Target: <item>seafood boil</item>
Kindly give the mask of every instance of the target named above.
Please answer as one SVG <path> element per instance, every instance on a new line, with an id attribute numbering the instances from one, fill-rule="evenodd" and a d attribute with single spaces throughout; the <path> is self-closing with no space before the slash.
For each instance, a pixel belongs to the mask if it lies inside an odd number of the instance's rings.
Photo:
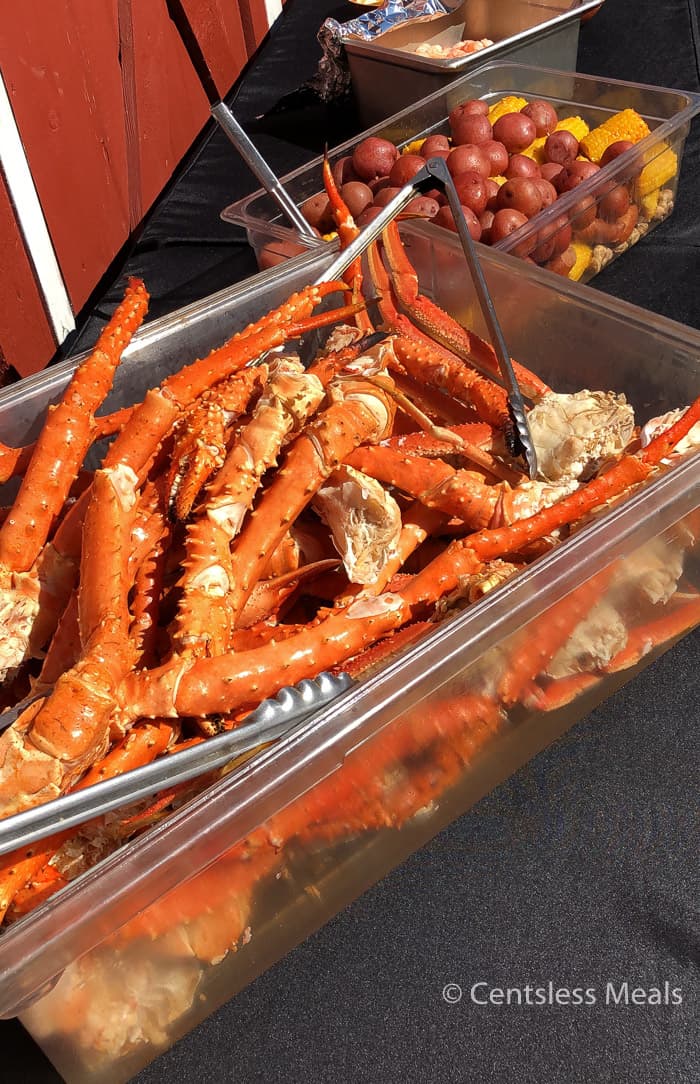
<path id="1" fill-rule="evenodd" d="M 5 817 L 238 725 L 262 698 L 324 669 L 346 670 L 359 679 L 583 529 L 587 521 L 694 452 L 700 437 L 700 400 L 642 428 L 624 397 L 600 389 L 561 395 L 521 365 L 515 371 L 532 405 L 528 417 L 538 451 L 541 476 L 530 483 L 510 451 L 511 421 L 491 348 L 424 297 L 394 225 L 369 253 L 365 299 L 358 265 L 341 281 L 308 288 L 207 356 L 184 367 L 120 415 L 96 417 L 121 351 L 146 310 L 144 284 L 131 282 L 124 301 L 47 421 L 33 450 L 2 449 L 4 478 L 20 470 L 24 479 L 0 530 L 4 705 L 39 696 L 0 737 L 0 815 Z M 617 561 L 549 610 L 540 636 L 526 635 L 509 653 L 486 658 L 467 689 L 445 689 L 432 714 L 409 713 L 362 749 L 342 770 L 268 821 L 203 876 L 202 892 L 171 893 L 167 906 L 137 917 L 115 935 L 122 944 L 157 938 L 182 978 L 183 999 L 192 996 L 200 969 L 246 939 L 255 887 L 277 870 L 294 839 L 336 840 L 407 823 L 455 783 L 464 767 L 504 726 L 513 705 L 553 709 L 699 622 L 700 598 L 684 577 L 684 559 L 698 533 L 690 523 L 671 551 L 648 543 L 634 568 Z M 0 860 L 0 911 L 10 924 L 195 793 L 202 780 Z M 305 366 L 292 346 L 299 337 L 320 327 L 332 328 L 323 348 Z M 80 471 L 87 449 L 108 433 L 118 433 L 94 474 Z M 351 240 L 356 228 L 327 176 L 341 238 Z M 207 918 L 218 900 L 221 922 L 214 932 Z M 338 307 L 318 312 L 326 298 Z"/>

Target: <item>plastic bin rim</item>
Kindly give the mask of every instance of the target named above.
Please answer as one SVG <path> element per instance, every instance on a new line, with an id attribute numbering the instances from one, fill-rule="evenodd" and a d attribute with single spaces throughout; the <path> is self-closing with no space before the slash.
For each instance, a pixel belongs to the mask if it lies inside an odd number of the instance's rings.
<path id="1" fill-rule="evenodd" d="M 465 76 L 436 91 L 331 149 L 328 154 L 331 159 L 342 156 L 344 152 L 357 145 L 360 136 L 366 138 L 384 130 L 399 119 L 409 115 L 413 110 L 445 97 L 446 94 L 459 91 L 460 86 L 490 71 L 497 70 L 530 72 L 539 75 L 572 78 L 585 82 L 603 82 L 607 85 L 638 89 L 650 92 L 676 95 L 686 104 L 671 118 L 664 121 L 633 148 L 607 165 L 600 173 L 606 179 L 613 179 L 617 172 L 623 172 L 627 164 L 642 150 L 663 139 L 678 127 L 690 122 L 700 111 L 700 93 L 684 89 L 672 88 L 564 71 L 504 60 L 485 63 L 472 70 Z M 267 222 L 248 214 L 248 207 L 254 200 L 268 195 L 264 189 L 259 188 L 224 208 L 219 215 L 224 221 L 253 230 L 264 228 L 280 240 L 301 240 L 296 231 L 277 222 Z M 323 156 L 319 155 L 280 178 L 282 184 L 286 184 L 323 163 Z M 577 190 L 560 196 L 554 205 L 557 215 L 569 208 L 585 194 L 581 185 Z M 527 235 L 530 221 L 494 247 L 503 248 Z M 536 215 L 538 229 L 541 225 L 540 215 L 546 218 L 553 208 L 548 208 Z M 309 242 L 309 247 L 321 247 L 322 241 L 316 246 Z"/>

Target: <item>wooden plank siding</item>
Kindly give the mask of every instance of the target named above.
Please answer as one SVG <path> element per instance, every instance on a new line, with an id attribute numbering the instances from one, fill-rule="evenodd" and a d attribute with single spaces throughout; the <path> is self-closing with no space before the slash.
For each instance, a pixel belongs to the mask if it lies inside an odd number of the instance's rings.
<path id="1" fill-rule="evenodd" d="M 0 23 L 0 66 L 34 182 L 74 313 L 80 311 L 126 241 L 156 200 L 209 117 L 207 100 L 162 0 L 23 0 L 22 4 L 7 5 Z M 41 269 L 34 275 L 12 204 L 4 187 L 0 191 L 0 238 L 7 298 L 0 299 L 0 347 L 21 373 L 41 368 L 51 359 L 56 345 L 45 315 L 40 287 Z M 221 95 L 229 90 L 268 31 L 266 0 L 185 0 L 189 17 Z M 8 259 L 18 264 L 8 275 Z"/>
<path id="2" fill-rule="evenodd" d="M 2 286 L 0 290 L 0 357 L 23 377 L 42 368 L 55 352 L 57 346 L 22 238 L 16 222 L 15 214 L 4 179 L 0 172 L 0 266 L 2 270 Z M 0 367 L 0 386 L 4 374 Z"/>

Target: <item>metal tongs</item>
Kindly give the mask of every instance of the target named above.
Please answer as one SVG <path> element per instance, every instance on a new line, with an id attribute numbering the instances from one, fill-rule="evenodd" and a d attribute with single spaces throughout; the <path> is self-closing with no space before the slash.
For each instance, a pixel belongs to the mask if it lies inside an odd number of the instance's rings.
<path id="1" fill-rule="evenodd" d="M 166 0 L 168 12 L 179 34 L 209 102 L 212 115 L 264 188 L 277 203 L 297 231 L 303 236 L 319 240 L 317 235 L 275 174 L 238 122 L 227 104 L 221 100 L 215 82 L 181 0 Z"/>
<path id="2" fill-rule="evenodd" d="M 314 712 L 327 705 L 354 683 L 348 673 L 333 674 L 323 672 L 313 679 L 303 679 L 294 686 L 285 687 L 274 697 L 263 701 L 239 727 L 203 741 L 199 744 L 170 755 L 166 753 L 153 762 L 63 796 L 0 821 L 0 856 L 123 806 L 127 806 L 159 791 L 225 766 L 242 755 L 290 734 Z"/>
<path id="3" fill-rule="evenodd" d="M 517 445 L 514 451 L 525 459 L 530 479 L 537 476 L 537 461 L 535 447 L 526 417 L 524 400 L 517 380 L 491 295 L 451 176 L 443 158 L 430 158 L 409 183 L 405 186 L 361 232 L 357 238 L 334 259 L 318 281 L 328 281 L 339 278 L 417 194 L 439 187 L 445 192 L 452 213 L 480 306 L 498 362 L 501 375 L 507 393 L 510 412 L 515 426 Z"/>

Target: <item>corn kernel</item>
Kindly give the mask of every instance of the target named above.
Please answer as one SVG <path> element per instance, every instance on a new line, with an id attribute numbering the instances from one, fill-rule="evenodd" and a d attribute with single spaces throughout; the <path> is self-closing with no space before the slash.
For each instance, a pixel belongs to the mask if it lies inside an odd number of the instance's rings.
<path id="1" fill-rule="evenodd" d="M 580 241 L 575 241 L 572 243 L 576 256 L 576 260 L 567 277 L 578 282 L 590 264 L 592 255 L 592 251 L 590 246 Z"/>
<path id="2" fill-rule="evenodd" d="M 412 141 L 402 148 L 401 154 L 418 154 L 427 137 L 423 137 Z"/>
<path id="3" fill-rule="evenodd" d="M 526 148 L 521 153 L 530 158 L 539 164 L 544 161 L 544 146 L 547 136 L 537 138 Z"/>
<path id="4" fill-rule="evenodd" d="M 650 134 L 650 130 L 641 116 L 632 109 L 626 109 L 615 114 L 589 133 L 586 138 L 581 140 L 581 150 L 592 161 L 598 164 L 609 144 L 624 140 L 636 143 Z"/>
<path id="5" fill-rule="evenodd" d="M 577 116 L 567 118 L 558 122 L 554 131 L 568 131 L 580 142 L 587 136 L 590 130 L 589 127 L 581 117 Z"/>
<path id="6" fill-rule="evenodd" d="M 488 119 L 492 126 L 502 116 L 509 113 L 520 112 L 528 103 L 526 99 L 517 96 L 509 95 L 501 99 L 489 108 Z"/>
<path id="7" fill-rule="evenodd" d="M 656 189 L 647 195 L 641 198 L 640 203 L 643 215 L 647 220 L 651 220 L 655 213 L 658 205 L 660 194 L 660 189 Z"/>
<path id="8" fill-rule="evenodd" d="M 675 176 L 678 168 L 677 156 L 671 148 L 664 144 L 665 149 L 643 168 L 638 179 L 638 192 L 641 198 L 660 188 Z"/>

